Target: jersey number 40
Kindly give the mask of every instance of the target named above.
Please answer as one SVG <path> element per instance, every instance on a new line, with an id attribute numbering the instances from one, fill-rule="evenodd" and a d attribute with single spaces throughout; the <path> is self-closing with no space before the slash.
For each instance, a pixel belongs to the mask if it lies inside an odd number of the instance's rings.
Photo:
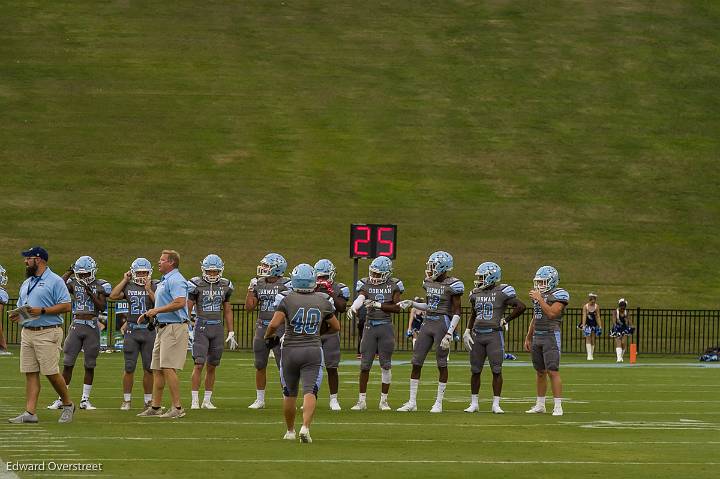
<path id="1" fill-rule="evenodd" d="M 321 314 L 319 309 L 315 308 L 299 308 L 293 317 L 290 323 L 293 328 L 294 333 L 300 334 L 303 333 L 312 335 L 317 333 L 319 324 L 321 319 Z"/>

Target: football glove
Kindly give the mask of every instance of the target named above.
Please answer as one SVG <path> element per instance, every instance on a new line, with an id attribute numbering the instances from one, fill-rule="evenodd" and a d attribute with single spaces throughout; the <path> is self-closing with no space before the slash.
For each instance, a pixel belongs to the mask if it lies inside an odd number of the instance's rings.
<path id="1" fill-rule="evenodd" d="M 353 321 L 355 320 L 357 312 L 352 309 L 354 308 L 350 307 L 348 309 L 347 307 L 346 314 L 345 312 L 347 318 Z"/>
<path id="2" fill-rule="evenodd" d="M 277 346 L 280 345 L 280 338 L 276 335 L 273 336 L 268 338 L 265 338 L 265 344 L 268 349 L 272 349 Z"/>
<path id="3" fill-rule="evenodd" d="M 508 325 L 509 322 L 505 319 L 507 318 L 501 318 L 499 323 L 500 327 L 504 328 L 507 332 L 509 328 Z"/>
<path id="4" fill-rule="evenodd" d="M 368 299 L 363 302 L 364 306 L 368 309 L 381 309 L 381 303 L 377 301 L 369 299 Z"/>
<path id="5" fill-rule="evenodd" d="M 467 351 L 471 351 L 474 344 L 474 341 L 472 337 L 470 329 L 468 328 L 469 329 L 465 329 L 463 336 L 463 342 L 464 346 Z"/>
<path id="6" fill-rule="evenodd" d="M 403 310 L 405 310 L 411 307 L 413 303 L 413 301 L 408 299 L 407 300 L 403 300 L 396 304 Z"/>
<path id="7" fill-rule="evenodd" d="M 450 344 L 453 338 L 452 334 L 448 333 L 443 337 L 443 338 L 440 343 L 440 347 L 445 350 L 449 350 L 450 346 Z"/>
<path id="8" fill-rule="evenodd" d="M 230 331 L 228 334 L 227 338 L 224 342 L 229 343 L 229 349 L 232 350 L 236 350 L 238 346 L 238 343 L 235 338 L 235 334 L 234 331 Z"/>
<path id="9" fill-rule="evenodd" d="M 332 283 L 328 281 L 319 281 L 318 280 L 317 285 L 321 286 L 326 289 L 328 294 L 332 296 L 333 290 L 333 283 Z"/>
<path id="10" fill-rule="evenodd" d="M 258 279 L 254 277 L 254 278 L 251 279 L 248 287 L 248 291 L 255 291 L 256 287 L 257 287 Z"/>

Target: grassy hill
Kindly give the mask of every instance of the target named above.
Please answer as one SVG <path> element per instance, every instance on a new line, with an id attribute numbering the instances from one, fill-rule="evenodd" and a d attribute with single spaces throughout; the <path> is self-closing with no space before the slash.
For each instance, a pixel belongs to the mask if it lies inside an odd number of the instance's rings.
<path id="1" fill-rule="evenodd" d="M 601 305 L 609 306 L 622 295 L 634 306 L 715 308 L 718 292 L 719 204 L 720 72 L 720 6 L 717 2 L 565 1 L 546 5 L 531 1 L 364 2 L 136 2 L 122 1 L 5 2 L 0 8 L 0 96 L 1 194 L 0 263 L 10 270 L 12 294 L 23 274 L 18 251 L 33 244 L 45 244 L 58 271 L 81 254 L 92 254 L 101 265 L 100 275 L 116 282 L 135 256 L 157 257 L 161 248 L 172 247 L 183 253 L 184 271 L 190 275 L 207 252 L 217 252 L 227 261 L 226 275 L 244 284 L 262 255 L 271 250 L 283 253 L 292 265 L 328 256 L 340 267 L 339 279 L 349 281 L 348 224 L 355 221 L 399 223 L 399 252 L 395 273 L 417 294 L 427 255 L 440 248 L 456 256 L 456 274 L 470 283 L 476 265 L 488 258 L 502 264 L 506 280 L 524 291 L 540 264 L 555 264 L 577 307 L 590 289 L 599 293 Z"/>

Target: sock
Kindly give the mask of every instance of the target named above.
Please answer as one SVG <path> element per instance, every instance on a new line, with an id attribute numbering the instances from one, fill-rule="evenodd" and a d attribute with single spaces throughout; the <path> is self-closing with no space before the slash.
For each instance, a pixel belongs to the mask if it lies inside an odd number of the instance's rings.
<path id="1" fill-rule="evenodd" d="M 478 394 L 471 394 L 471 406 L 477 406 L 478 404 Z"/>
<path id="2" fill-rule="evenodd" d="M 203 402 L 210 402 L 213 392 L 212 390 L 208 391 L 207 389 L 204 393 L 204 398 Z"/>
<path id="3" fill-rule="evenodd" d="M 587 356 L 590 357 L 592 356 L 592 345 L 590 343 L 586 343 L 586 346 Z"/>
<path id="4" fill-rule="evenodd" d="M 359 393 L 359 397 L 358 402 L 366 402 L 366 393 Z"/>
<path id="5" fill-rule="evenodd" d="M 381 402 L 387 402 L 388 394 L 384 393 L 381 393 Z"/>
<path id="6" fill-rule="evenodd" d="M 331 402 L 333 400 L 337 400 L 337 394 L 330 394 L 330 398 Z"/>
<path id="7" fill-rule="evenodd" d="M 199 400 L 199 391 L 193 390 L 191 392 L 192 402 L 198 402 Z"/>
<path id="8" fill-rule="evenodd" d="M 623 353 L 623 349 L 620 347 L 616 347 L 616 351 L 617 359 L 622 359 Z"/>
<path id="9" fill-rule="evenodd" d="M 81 401 L 89 400 L 90 395 L 91 391 L 93 385 L 83 384 L 83 390 L 82 394 Z"/>
<path id="10" fill-rule="evenodd" d="M 594 354 L 595 345 L 591 344 L 589 344 L 590 350 L 590 356 L 592 357 Z"/>
<path id="11" fill-rule="evenodd" d="M 445 390 L 447 385 L 447 383 L 445 383 L 439 382 L 437 391 L 436 402 L 442 402 L 444 397 Z"/>
<path id="12" fill-rule="evenodd" d="M 499 396 L 493 396 L 493 404 L 492 402 L 493 407 L 499 407 L 499 405 L 501 397 Z"/>
<path id="13" fill-rule="evenodd" d="M 562 406 L 561 401 L 562 403 L 562 399 L 560 398 L 554 398 L 554 408 L 561 408 Z"/>
<path id="14" fill-rule="evenodd" d="M 545 396 L 541 397 L 539 395 L 536 399 L 536 405 L 543 407 L 545 407 L 545 400 L 546 400 Z"/>
<path id="15" fill-rule="evenodd" d="M 131 400 L 131 393 L 124 393 L 123 396 L 123 400 L 127 402 L 130 402 Z"/>
<path id="16" fill-rule="evenodd" d="M 264 402 L 265 400 L 265 390 L 256 390 L 257 400 L 257 401 Z"/>
<path id="17" fill-rule="evenodd" d="M 409 402 L 413 404 L 417 403 L 416 402 L 417 392 L 419 384 L 419 379 L 410 379 L 410 395 Z"/>
<path id="18" fill-rule="evenodd" d="M 144 394 L 144 402 L 147 403 L 152 401 L 152 394 Z"/>

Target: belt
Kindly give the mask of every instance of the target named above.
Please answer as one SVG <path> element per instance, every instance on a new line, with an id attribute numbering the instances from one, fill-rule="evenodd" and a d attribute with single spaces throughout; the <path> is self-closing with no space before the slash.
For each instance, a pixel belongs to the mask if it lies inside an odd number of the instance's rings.
<path id="1" fill-rule="evenodd" d="M 135 329 L 148 329 L 148 324 L 146 323 L 134 323 L 128 322 L 128 329 L 134 330 Z"/>
<path id="2" fill-rule="evenodd" d="M 163 328 L 169 325 L 176 324 L 186 324 L 187 322 L 188 321 L 183 321 L 181 322 L 171 322 L 157 323 L 157 327 L 162 329 Z"/>
<path id="3" fill-rule="evenodd" d="M 96 319 L 90 320 L 86 320 L 77 319 L 73 320 L 74 325 L 75 324 L 82 324 L 95 328 L 97 320 Z"/>
<path id="4" fill-rule="evenodd" d="M 208 325 L 216 325 L 221 324 L 221 321 L 219 320 L 206 320 L 199 318 L 198 319 L 198 323 Z"/>
<path id="5" fill-rule="evenodd" d="M 32 327 L 34 326 L 23 326 L 24 328 L 32 331 L 36 331 L 54 328 L 61 327 L 61 325 L 57 324 L 53 325 L 43 326 Z"/>
<path id="6" fill-rule="evenodd" d="M 390 324 L 390 321 L 384 320 L 368 320 L 367 323 L 374 327 L 386 324 Z"/>
<path id="7" fill-rule="evenodd" d="M 271 320 L 260 320 L 260 322 L 261 322 L 263 326 L 268 326 L 270 324 Z"/>
<path id="8" fill-rule="evenodd" d="M 447 315 L 426 315 L 425 319 L 428 320 L 432 321 L 436 321 L 445 320 L 446 316 Z"/>
<path id="9" fill-rule="evenodd" d="M 534 333 L 534 335 L 542 336 L 552 334 L 553 332 L 554 331 L 550 331 L 540 330 L 541 331 L 535 330 Z"/>
<path id="10" fill-rule="evenodd" d="M 493 332 L 502 331 L 502 328 L 497 327 L 499 328 L 488 328 L 478 329 L 474 329 L 475 334 L 488 334 Z"/>

